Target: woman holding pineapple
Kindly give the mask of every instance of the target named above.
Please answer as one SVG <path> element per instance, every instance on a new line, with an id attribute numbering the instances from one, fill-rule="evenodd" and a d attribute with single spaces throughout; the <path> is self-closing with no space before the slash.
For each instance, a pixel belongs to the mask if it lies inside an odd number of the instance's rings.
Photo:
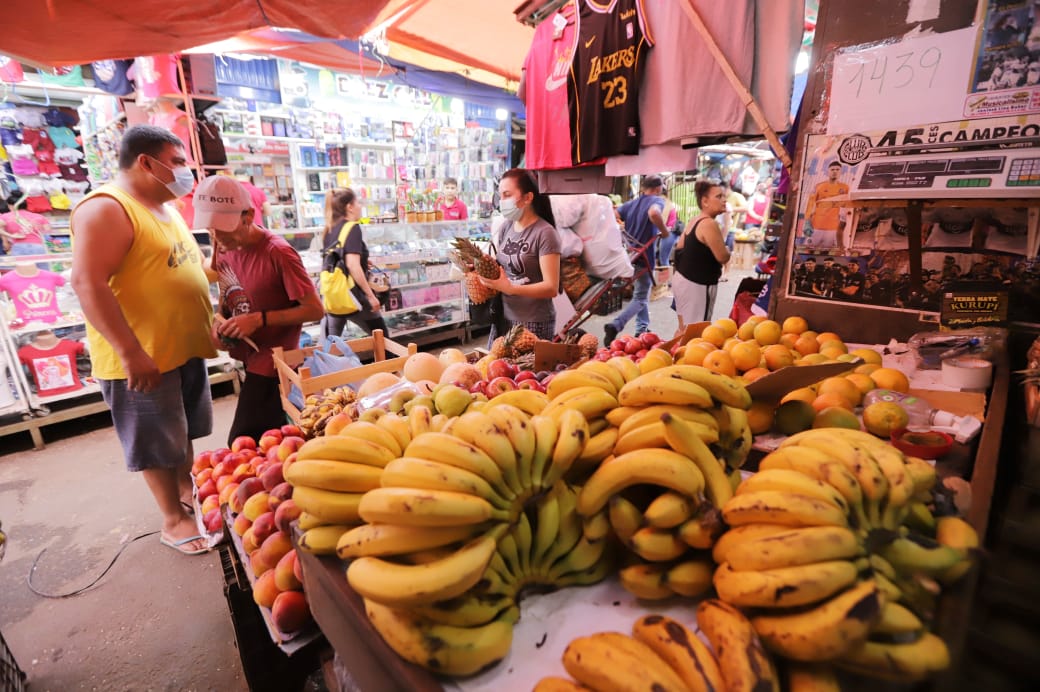
<path id="1" fill-rule="evenodd" d="M 500 210 L 506 221 L 493 239 L 496 252 L 496 259 L 501 268 L 497 278 L 479 277 L 481 284 L 501 292 L 505 318 L 511 326 L 520 324 L 540 339 L 551 340 L 555 332 L 555 312 L 552 299 L 560 292 L 561 251 L 558 234 L 554 226 L 555 222 L 548 196 L 540 193 L 533 174 L 525 169 L 510 169 L 503 176 L 499 185 Z"/>

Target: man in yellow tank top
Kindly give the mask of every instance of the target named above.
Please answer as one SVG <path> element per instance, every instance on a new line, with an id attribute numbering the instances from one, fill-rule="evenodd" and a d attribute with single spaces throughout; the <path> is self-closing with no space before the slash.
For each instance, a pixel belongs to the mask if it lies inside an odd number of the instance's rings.
<path id="1" fill-rule="evenodd" d="M 191 499 L 190 468 L 193 454 L 191 440 L 211 434 L 212 410 L 205 358 L 216 355 L 209 335 L 213 310 L 199 247 L 178 212 L 168 203 L 190 192 L 194 182 L 181 141 L 170 131 L 152 126 L 136 126 L 127 130 L 120 145 L 119 172 L 113 183 L 103 185 L 78 204 L 70 220 L 73 243 L 72 283 L 85 315 L 94 377 L 99 380 L 130 470 L 141 472 L 163 516 L 160 542 L 187 555 L 206 552 L 208 547 L 182 502 Z"/>

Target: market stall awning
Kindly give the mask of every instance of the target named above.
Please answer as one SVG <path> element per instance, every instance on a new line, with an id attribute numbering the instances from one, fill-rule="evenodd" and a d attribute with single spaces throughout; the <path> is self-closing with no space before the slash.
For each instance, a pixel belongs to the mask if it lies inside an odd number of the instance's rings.
<path id="1" fill-rule="evenodd" d="M 332 39 L 355 38 L 371 28 L 387 7 L 403 0 L 213 0 L 198 0 L 188 3 L 163 0 L 5 0 L 3 30 L 0 34 L 0 52 L 25 62 L 56 66 L 88 63 L 94 60 L 178 52 L 194 46 L 220 41 L 262 27 L 296 28 L 313 35 Z M 445 13 L 457 21 L 456 14 Z"/>

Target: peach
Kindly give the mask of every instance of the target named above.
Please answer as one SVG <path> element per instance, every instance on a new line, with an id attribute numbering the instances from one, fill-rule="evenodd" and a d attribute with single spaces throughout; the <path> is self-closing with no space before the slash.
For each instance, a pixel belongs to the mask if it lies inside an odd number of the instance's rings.
<path id="1" fill-rule="evenodd" d="M 243 537 L 247 530 L 251 529 L 252 522 L 242 514 L 235 517 L 232 527 L 232 529 L 238 536 Z"/>
<path id="2" fill-rule="evenodd" d="M 223 522 L 219 506 L 204 514 L 203 519 L 203 523 L 208 533 L 215 533 L 221 530 Z"/>
<path id="3" fill-rule="evenodd" d="M 251 496 L 259 492 L 263 491 L 263 485 L 259 478 L 247 478 L 241 481 L 238 489 L 235 494 L 234 499 L 236 502 L 231 503 L 232 511 L 237 513 L 242 511 L 245 503 Z"/>
<path id="4" fill-rule="evenodd" d="M 295 436 L 298 437 L 303 437 L 303 434 L 301 430 L 297 425 L 293 424 L 286 424 L 281 426 L 280 430 L 281 430 L 283 437 Z"/>
<path id="5" fill-rule="evenodd" d="M 219 462 L 212 467 L 212 474 L 211 478 L 218 478 L 226 475 L 230 475 L 234 470 L 235 466 L 233 466 L 232 462 L 226 460 Z"/>
<path id="6" fill-rule="evenodd" d="M 265 453 L 269 449 L 278 445 L 284 437 L 280 429 L 272 429 L 264 432 L 261 436 L 258 443 L 258 449 Z"/>
<path id="7" fill-rule="evenodd" d="M 276 510 L 279 505 L 286 500 L 292 498 L 293 489 L 292 485 L 287 482 L 283 482 L 275 487 L 269 492 L 269 509 L 272 511 Z"/>
<path id="8" fill-rule="evenodd" d="M 234 453 L 245 449 L 256 449 L 257 445 L 256 441 L 252 438 L 247 436 L 238 436 L 232 442 L 231 449 Z"/>
<path id="9" fill-rule="evenodd" d="M 215 481 L 211 478 L 205 482 L 205 483 L 198 487 L 197 495 L 200 500 L 204 500 L 209 496 L 218 494 Z"/>
<path id="10" fill-rule="evenodd" d="M 241 536 L 244 550 L 248 556 L 259 549 L 259 545 L 254 536 L 251 525 Z"/>
<path id="11" fill-rule="evenodd" d="M 234 482 L 241 483 L 244 479 L 256 476 L 253 466 L 250 462 L 245 462 L 234 469 L 230 476 Z"/>
<path id="12" fill-rule="evenodd" d="M 291 522 L 299 517 L 302 511 L 291 498 L 285 500 L 279 505 L 275 511 L 275 524 L 279 531 L 289 534 L 291 527 Z"/>
<path id="13" fill-rule="evenodd" d="M 291 454 L 297 451 L 306 442 L 302 437 L 294 436 L 289 436 L 284 438 L 277 448 L 278 452 L 278 458 L 284 462 L 289 456 Z"/>
<path id="14" fill-rule="evenodd" d="M 277 595 L 272 605 L 272 619 L 275 626 L 279 631 L 286 633 L 298 631 L 308 624 L 312 619 L 306 597 L 301 591 L 286 591 Z"/>
<path id="15" fill-rule="evenodd" d="M 218 493 L 222 493 L 227 486 L 232 483 L 237 482 L 232 476 L 225 475 L 217 479 L 216 484 L 217 489 Z"/>
<path id="16" fill-rule="evenodd" d="M 263 607 L 271 608 L 280 592 L 278 590 L 274 580 L 275 574 L 273 570 L 269 569 L 259 576 L 253 586 L 253 593 L 254 601 L 259 605 Z"/>
<path id="17" fill-rule="evenodd" d="M 303 573 L 302 562 L 297 554 L 297 556 L 293 563 L 293 569 L 294 575 L 299 582 L 304 583 L 304 577 Z"/>
<path id="18" fill-rule="evenodd" d="M 275 462 L 268 466 L 260 477 L 265 490 L 270 491 L 276 486 L 285 481 L 283 475 L 281 462 Z"/>
<path id="19" fill-rule="evenodd" d="M 211 460 L 210 465 L 214 466 L 225 458 L 229 454 L 231 453 L 231 450 L 227 448 L 219 448 L 210 452 L 210 456 Z"/>
<path id="20" fill-rule="evenodd" d="M 243 506 L 242 513 L 246 515 L 250 520 L 255 521 L 262 514 L 268 511 L 268 505 L 269 495 L 265 492 L 258 492 L 248 498 Z"/>
<path id="21" fill-rule="evenodd" d="M 257 550 L 249 554 L 250 569 L 257 578 L 267 573 L 271 573 L 273 576 L 273 567 L 265 558 L 261 550 Z"/>
<path id="22" fill-rule="evenodd" d="M 212 478 L 213 472 L 213 468 L 204 468 L 199 472 L 195 474 L 195 483 L 196 487 L 200 487 Z"/>
<path id="23" fill-rule="evenodd" d="M 302 584 L 296 577 L 295 573 L 296 551 L 292 549 L 278 561 L 275 567 L 275 582 L 280 591 L 290 591 L 302 588 Z"/>
<path id="24" fill-rule="evenodd" d="M 277 531 L 266 538 L 261 544 L 260 551 L 264 556 L 265 561 L 272 566 L 276 565 L 281 558 L 288 552 L 293 549 L 291 540 L 288 534 Z"/>
<path id="25" fill-rule="evenodd" d="M 342 412 L 331 416 L 326 425 L 324 434 L 328 436 L 335 436 L 340 434 L 342 430 L 353 422 L 353 418 L 345 412 Z"/>
<path id="26" fill-rule="evenodd" d="M 219 491 L 218 496 L 219 503 L 222 505 L 229 504 L 230 500 L 236 492 L 239 485 L 237 482 L 230 482 L 223 489 Z"/>
<path id="27" fill-rule="evenodd" d="M 201 507 L 201 511 L 204 516 L 214 509 L 219 510 L 220 504 L 218 495 L 214 494 L 206 497 L 202 502 Z"/>
<path id="28" fill-rule="evenodd" d="M 275 517 L 273 512 L 266 512 L 255 519 L 252 524 L 252 529 L 254 538 L 258 544 L 262 544 L 268 537 L 276 532 Z"/>

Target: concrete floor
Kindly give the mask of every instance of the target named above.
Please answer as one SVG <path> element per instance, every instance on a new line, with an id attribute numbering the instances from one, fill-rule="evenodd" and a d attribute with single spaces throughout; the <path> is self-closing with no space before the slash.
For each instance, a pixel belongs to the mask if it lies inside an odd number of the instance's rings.
<path id="1" fill-rule="evenodd" d="M 48 593 L 79 589 L 100 573 L 125 541 L 158 528 L 160 517 L 140 476 L 126 472 L 121 451 L 106 413 L 88 418 L 43 429 L 47 448 L 34 452 L 27 433 L 0 439 L 0 520 L 8 537 L 7 553 L 0 565 L 0 629 L 34 690 L 246 690 L 246 686 L 223 589 L 224 580 L 217 552 L 191 557 L 176 554 L 152 536 L 130 544 L 110 572 L 93 589 L 68 599 L 46 599 L 33 594 L 25 584 L 29 570 L 40 551 L 45 549 L 32 584 Z M 196 442 L 197 451 L 222 446 L 236 406 L 233 394 L 214 400 L 215 435 Z M 651 303 L 651 328 L 668 339 L 678 326 L 668 295 Z M 721 284 L 714 317 L 728 316 L 742 274 L 733 271 L 727 282 Z M 582 327 L 601 338 L 607 317 L 593 317 Z M 472 345 L 482 345 L 487 338 L 478 338 Z M 218 392 L 231 391 L 226 384 Z"/>

